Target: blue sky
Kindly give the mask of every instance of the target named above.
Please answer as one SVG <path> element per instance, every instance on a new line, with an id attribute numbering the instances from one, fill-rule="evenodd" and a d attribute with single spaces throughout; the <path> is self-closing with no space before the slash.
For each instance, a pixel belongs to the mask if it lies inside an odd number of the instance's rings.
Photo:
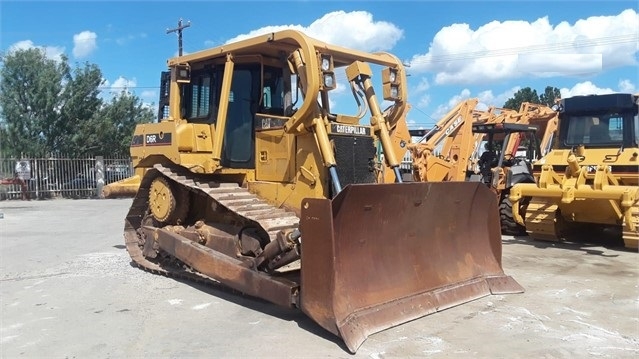
<path id="1" fill-rule="evenodd" d="M 103 72 L 105 83 L 102 90 L 105 96 L 126 87 L 154 107 L 157 102 L 160 72 L 166 69 L 166 59 L 177 55 L 177 35 L 166 33 L 167 28 L 175 28 L 180 17 L 192 24 L 184 32 L 184 51 L 188 53 L 223 44 L 237 38 L 291 26 L 327 42 L 369 51 L 390 51 L 408 63 L 410 112 L 409 123 L 412 128 L 429 126 L 462 99 L 473 97 L 480 98 L 480 107 L 500 106 L 520 88 L 531 87 L 541 93 L 547 85 L 560 88 L 564 97 L 582 94 L 614 92 L 639 92 L 639 3 L 635 1 L 314 1 L 68 1 L 4 1 L 0 2 L 0 51 L 6 53 L 19 48 L 41 47 L 53 58 L 64 52 L 72 65 L 86 61 L 97 64 Z"/>

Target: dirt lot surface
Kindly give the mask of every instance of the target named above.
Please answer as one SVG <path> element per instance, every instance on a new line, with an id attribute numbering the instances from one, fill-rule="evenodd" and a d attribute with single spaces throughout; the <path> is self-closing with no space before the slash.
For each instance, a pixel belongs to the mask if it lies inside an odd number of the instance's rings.
<path id="1" fill-rule="evenodd" d="M 122 225 L 131 200 L 68 200 L 0 202 L 0 268 L 0 357 L 5 358 L 237 358 L 260 357 L 382 358 L 413 357 L 446 358 L 466 357 L 493 358 L 639 358 L 639 253 L 602 245 L 534 243 L 526 238 L 503 237 L 503 266 L 527 291 L 522 294 L 490 296 L 371 335 L 354 356 L 350 355 L 339 339 L 326 332 L 300 312 L 280 308 L 268 303 L 223 290 L 186 283 L 148 273 L 133 267 L 123 246 Z"/>

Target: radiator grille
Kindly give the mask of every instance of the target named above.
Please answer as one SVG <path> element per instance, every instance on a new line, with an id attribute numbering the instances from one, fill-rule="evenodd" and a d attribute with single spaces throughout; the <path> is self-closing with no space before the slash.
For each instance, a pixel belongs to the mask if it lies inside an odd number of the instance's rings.
<path id="1" fill-rule="evenodd" d="M 366 183 L 375 183 L 374 162 L 376 155 L 376 151 L 372 137 L 335 135 L 328 135 L 335 149 L 335 156 L 337 164 L 337 171 L 340 182 L 343 188 L 349 184 Z"/>

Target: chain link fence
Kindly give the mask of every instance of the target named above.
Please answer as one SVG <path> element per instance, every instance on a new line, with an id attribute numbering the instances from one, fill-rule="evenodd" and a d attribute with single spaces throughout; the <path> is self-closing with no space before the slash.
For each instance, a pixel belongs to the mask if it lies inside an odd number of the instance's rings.
<path id="1" fill-rule="evenodd" d="M 4 200 L 68 198 L 99 198 L 102 188 L 106 184 L 129 177 L 133 172 L 130 158 L 105 158 L 101 156 L 81 158 L 67 158 L 63 156 L 53 156 L 46 158 L 0 158 L 0 200 Z"/>

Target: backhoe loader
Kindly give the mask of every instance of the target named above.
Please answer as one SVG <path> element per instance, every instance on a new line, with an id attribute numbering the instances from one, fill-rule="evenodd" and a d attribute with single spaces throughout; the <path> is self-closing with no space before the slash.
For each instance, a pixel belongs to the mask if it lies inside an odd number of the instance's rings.
<path id="1" fill-rule="evenodd" d="M 485 111 L 476 110 L 478 99 L 472 98 L 461 102 L 440 119 L 434 127 L 419 140 L 408 145 L 413 165 L 413 180 L 423 182 L 460 181 L 479 181 L 485 184 L 497 195 L 502 233 L 516 235 L 525 233 L 525 229 L 513 219 L 509 194 L 510 186 L 521 182 L 534 182 L 531 163 L 542 154 L 537 135 L 543 134 L 542 143 L 550 142 L 556 126 L 552 122 L 556 116 L 552 110 L 546 106 L 524 103 L 519 111 L 492 107 Z M 491 149 L 486 154 L 495 153 L 493 160 L 480 163 L 481 147 L 483 143 Z M 516 156 L 521 144 L 527 144 L 530 151 L 521 156 Z"/>
<path id="2" fill-rule="evenodd" d="M 638 95 L 615 93 L 602 95 L 576 96 L 560 100 L 559 108 L 559 131 L 553 149 L 535 164 L 534 169 L 537 183 L 514 185 L 509 195 L 513 205 L 513 215 L 516 221 L 525 226 L 530 237 L 542 240 L 557 241 L 588 229 L 589 233 L 597 233 L 596 229 L 612 229 L 618 232 L 626 248 L 637 249 L 639 240 L 639 144 Z"/>
<path id="3" fill-rule="evenodd" d="M 406 73 L 400 60 L 390 53 L 368 53 L 324 43 L 295 30 L 284 30 L 169 59 L 169 74 L 163 76 L 161 121 L 136 126 L 130 147 L 136 175 L 111 186 L 111 193 L 133 191 L 137 192 L 124 222 L 125 245 L 134 263 L 143 269 L 159 274 L 215 281 L 250 296 L 302 311 L 319 325 L 342 339 L 350 352 L 354 353 L 371 333 L 491 294 L 524 292 L 523 288 L 503 271 L 496 197 L 480 183 L 403 183 L 397 155 L 406 144 L 396 140 L 395 131 L 401 130 L 407 110 Z M 334 112 L 331 92 L 345 83 L 352 95 L 352 112 Z M 382 97 L 393 104 L 382 112 L 374 84 L 381 88 Z M 393 183 L 382 183 L 381 167 L 394 174 Z M 385 162 L 380 164 L 375 157 L 377 144 L 384 148 Z M 341 96 L 340 105 L 349 99 Z"/>

